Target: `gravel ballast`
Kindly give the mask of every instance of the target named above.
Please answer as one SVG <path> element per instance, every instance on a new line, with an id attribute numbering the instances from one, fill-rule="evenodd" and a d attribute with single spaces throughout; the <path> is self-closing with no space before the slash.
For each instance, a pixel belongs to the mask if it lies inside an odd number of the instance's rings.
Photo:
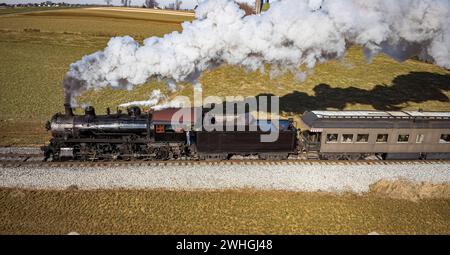
<path id="1" fill-rule="evenodd" d="M 5 154 L 42 154 L 42 152 L 39 147 L 0 147 L 0 155 Z"/>
<path id="2" fill-rule="evenodd" d="M 74 185 L 78 188 L 83 190 L 98 189 L 159 189 L 185 190 L 204 189 L 228 189 L 251 188 L 263 190 L 312 191 L 343 192 L 341 191 L 365 192 L 369 190 L 369 185 L 381 180 L 406 180 L 414 182 L 445 183 L 450 182 L 450 165 L 446 163 L 438 163 L 434 164 L 377 165 L 335 165 L 315 164 L 311 165 L 303 164 L 261 165 L 206 165 L 184 166 L 121 166 L 108 168 L 104 167 L 49 167 L 51 168 L 25 166 L 17 167 L 0 167 L 0 187 L 10 187 L 40 189 L 65 189 Z"/>

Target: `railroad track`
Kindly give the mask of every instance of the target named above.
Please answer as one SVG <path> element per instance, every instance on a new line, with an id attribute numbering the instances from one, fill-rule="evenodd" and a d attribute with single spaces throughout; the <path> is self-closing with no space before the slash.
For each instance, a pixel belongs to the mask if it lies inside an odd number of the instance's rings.
<path id="1" fill-rule="evenodd" d="M 280 165 L 399 165 L 436 164 L 450 164 L 450 160 L 391 160 L 387 161 L 379 160 L 356 160 L 358 161 L 346 160 L 311 160 L 299 159 L 277 160 L 245 159 L 217 160 L 212 160 L 202 161 L 185 159 L 161 161 L 145 161 L 141 160 L 121 161 L 74 161 L 52 162 L 42 162 L 43 158 L 42 155 L 36 154 L 0 154 L 0 167 L 18 167 L 22 166 L 37 167 L 113 167 L 136 166 L 149 166 L 153 167 L 158 166 L 184 166 L 207 165 L 215 166 L 238 165 L 275 165 L 273 166 Z"/>

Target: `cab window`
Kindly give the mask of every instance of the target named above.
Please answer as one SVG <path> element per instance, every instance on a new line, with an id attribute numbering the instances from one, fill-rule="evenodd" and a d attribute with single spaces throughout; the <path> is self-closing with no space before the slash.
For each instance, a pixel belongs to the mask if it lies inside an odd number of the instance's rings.
<path id="1" fill-rule="evenodd" d="M 155 125 L 155 129 L 156 133 L 165 133 L 165 126 L 163 125 Z"/>

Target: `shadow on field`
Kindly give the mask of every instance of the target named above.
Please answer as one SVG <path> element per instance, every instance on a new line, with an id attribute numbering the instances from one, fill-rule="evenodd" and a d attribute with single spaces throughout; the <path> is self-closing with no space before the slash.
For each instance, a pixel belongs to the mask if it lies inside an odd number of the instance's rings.
<path id="1" fill-rule="evenodd" d="M 345 108 L 346 104 L 356 104 L 369 105 L 378 110 L 402 110 L 398 105 L 409 102 L 420 103 L 430 101 L 450 102 L 449 97 L 443 93 L 450 90 L 450 75 L 444 75 L 435 73 L 421 72 L 412 72 L 405 75 L 400 75 L 393 80 L 392 85 L 381 84 L 376 86 L 370 90 L 361 89 L 356 87 L 340 88 L 333 88 L 327 84 L 319 84 L 314 89 L 315 95 L 311 96 L 303 92 L 295 91 L 280 97 L 280 111 L 296 113 L 302 113 L 307 110 L 324 110 L 328 108 L 332 108 L 341 110 Z M 273 94 L 260 94 L 256 97 L 269 96 Z"/>

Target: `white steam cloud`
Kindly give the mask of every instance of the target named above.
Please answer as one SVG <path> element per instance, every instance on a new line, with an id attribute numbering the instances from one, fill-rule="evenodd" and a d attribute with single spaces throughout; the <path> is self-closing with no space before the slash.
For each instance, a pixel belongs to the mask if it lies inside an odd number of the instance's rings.
<path id="1" fill-rule="evenodd" d="M 167 99 L 167 97 L 158 89 L 156 89 L 152 91 L 152 92 L 149 99 L 148 100 L 140 101 L 135 101 L 122 104 L 118 105 L 121 107 L 138 106 L 154 106 L 164 100 L 165 102 Z"/>
<path id="2" fill-rule="evenodd" d="M 190 106 L 189 102 L 186 101 L 186 98 L 182 97 L 177 97 L 172 100 L 169 100 L 168 97 L 163 94 L 160 89 L 156 89 L 154 90 L 153 90 L 149 99 L 148 100 L 140 101 L 135 101 L 126 103 L 119 105 L 120 107 L 139 106 L 146 106 L 151 108 L 152 109 L 156 110 L 160 110 L 168 108 L 179 108 L 186 107 Z"/>
<path id="3" fill-rule="evenodd" d="M 244 16 L 244 12 L 231 0 L 206 0 L 196 10 L 196 21 L 182 23 L 183 31 L 170 33 L 161 38 L 153 37 L 146 39 L 142 45 L 128 36 L 112 38 L 104 50 L 84 57 L 79 61 L 71 65 L 64 82 L 66 101 L 74 103 L 74 98 L 87 90 L 109 87 L 131 89 L 135 86 L 146 82 L 153 78 L 176 82 L 185 81 L 195 83 L 203 71 L 214 68 L 222 64 L 238 65 L 252 71 L 264 68 L 264 64 L 270 64 L 275 74 L 281 70 L 294 72 L 297 77 L 304 78 L 306 74 L 300 73 L 301 68 L 311 69 L 318 63 L 344 57 L 347 49 L 353 45 L 361 46 L 365 55 L 369 60 L 378 53 L 384 53 L 399 61 L 403 61 L 413 56 L 429 61 L 446 68 L 450 68 L 450 0 L 281 0 L 272 4 L 270 9 L 261 15 Z"/>

